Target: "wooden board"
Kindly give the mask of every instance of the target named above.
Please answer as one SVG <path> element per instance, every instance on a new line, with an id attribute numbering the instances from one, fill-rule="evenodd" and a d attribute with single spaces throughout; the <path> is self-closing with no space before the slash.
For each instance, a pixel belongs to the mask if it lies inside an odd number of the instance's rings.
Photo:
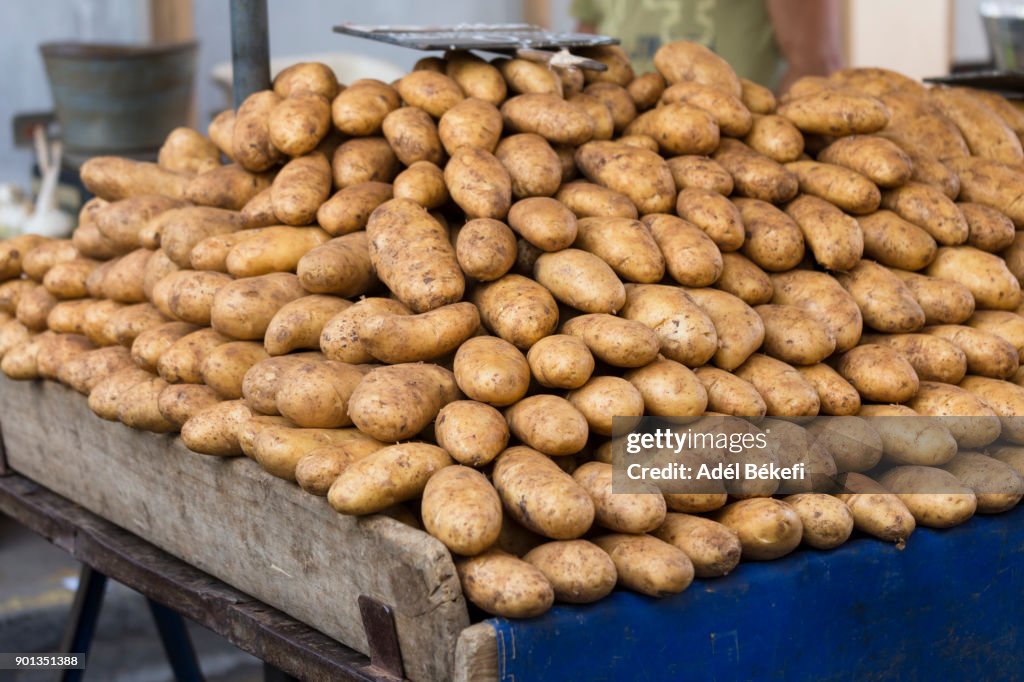
<path id="1" fill-rule="evenodd" d="M 99 419 L 89 411 L 84 397 L 54 382 L 14 382 L 0 376 L 0 419 L 10 468 L 148 541 L 171 554 L 361 652 L 369 653 L 357 606 L 358 595 L 365 594 L 393 606 L 407 675 L 414 680 L 452 680 L 457 636 L 469 625 L 468 613 L 449 552 L 435 538 L 384 516 L 352 518 L 335 513 L 323 499 L 306 493 L 293 484 L 268 475 L 247 458 L 220 459 L 191 453 L 175 437 L 141 432 Z"/>

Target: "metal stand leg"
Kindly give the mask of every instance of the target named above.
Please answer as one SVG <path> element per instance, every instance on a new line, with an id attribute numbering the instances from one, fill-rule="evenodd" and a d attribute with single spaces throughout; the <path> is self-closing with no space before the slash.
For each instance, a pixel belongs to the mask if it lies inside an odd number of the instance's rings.
<path id="1" fill-rule="evenodd" d="M 268 663 L 264 662 L 263 665 L 263 678 L 264 682 L 298 682 L 297 678 L 295 678 L 285 673 Z"/>
<path id="2" fill-rule="evenodd" d="M 270 84 L 269 34 L 267 0 L 231 0 L 230 7 L 233 75 L 233 96 L 235 108 L 239 107 L 246 97 L 258 91 L 268 89 Z"/>
<path id="3" fill-rule="evenodd" d="M 80 575 L 79 584 L 72 607 L 68 624 L 61 643 L 60 651 L 64 653 L 79 653 L 88 655 L 101 609 L 107 582 L 107 576 L 83 564 Z M 81 682 L 85 670 L 65 670 L 61 676 L 62 682 Z"/>
<path id="4" fill-rule="evenodd" d="M 179 682 L 203 682 L 204 678 L 198 663 L 193 646 L 184 621 L 180 614 L 152 600 L 147 599 L 148 606 L 152 614 L 160 636 L 166 654 L 173 671 L 175 679 Z"/>

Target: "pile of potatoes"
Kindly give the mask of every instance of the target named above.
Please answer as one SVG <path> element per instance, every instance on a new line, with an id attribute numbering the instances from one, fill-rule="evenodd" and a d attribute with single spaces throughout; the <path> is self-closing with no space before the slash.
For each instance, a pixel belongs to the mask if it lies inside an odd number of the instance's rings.
<path id="1" fill-rule="evenodd" d="M 618 586 L 656 597 L 681 592 L 697 577 L 725 576 L 743 560 L 774 560 L 800 545 L 832 549 L 859 532 L 903 544 L 917 526 L 946 527 L 1014 506 L 1024 493 L 1024 320 L 1021 293 L 1024 270 L 1024 113 L 994 94 L 923 85 L 884 69 L 851 69 L 799 81 L 780 101 L 699 45 L 677 41 L 658 50 L 654 72 L 637 75 L 617 47 L 585 51 L 607 71 L 554 70 L 530 61 L 455 53 L 425 59 L 392 85 L 367 79 L 342 87 L 324 64 L 300 63 L 200 132 L 179 128 L 169 135 L 155 164 L 105 156 L 84 164 L 81 177 L 93 194 L 70 241 L 21 236 L 0 244 L 0 367 L 11 379 L 58 379 L 85 396 L 98 417 L 153 432 L 178 432 L 189 449 L 211 456 L 245 456 L 349 515 L 384 513 L 432 534 L 453 553 L 467 599 L 488 613 L 529 618 L 560 602 L 593 602 Z M 778 484 L 666 493 L 612 493 L 612 417 L 700 417 L 709 414 L 765 418 L 776 442 L 771 463 L 815 462 L 820 483 L 813 488 Z M 769 418 L 845 416 L 808 425 Z"/>

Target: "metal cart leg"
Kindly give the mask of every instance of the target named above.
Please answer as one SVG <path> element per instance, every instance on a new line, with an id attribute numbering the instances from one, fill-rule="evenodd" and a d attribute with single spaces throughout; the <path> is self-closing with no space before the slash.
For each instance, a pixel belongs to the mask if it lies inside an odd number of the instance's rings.
<path id="1" fill-rule="evenodd" d="M 107 576 L 83 564 L 79 579 L 79 584 L 71 610 L 69 621 L 61 643 L 60 651 L 64 653 L 78 653 L 88 655 L 103 602 L 107 580 Z M 60 679 L 64 682 L 81 682 L 85 670 L 65 670 Z"/>
<path id="2" fill-rule="evenodd" d="M 155 621 L 166 655 L 173 671 L 175 679 L 179 682 L 203 682 L 204 678 L 197 660 L 193 646 L 183 618 L 176 612 L 148 598 L 147 603 Z"/>
<path id="3" fill-rule="evenodd" d="M 268 89 L 270 84 L 269 34 L 267 0 L 231 0 L 230 9 L 233 76 L 233 95 L 234 105 L 237 109 L 247 97 L 255 92 Z"/>
<path id="4" fill-rule="evenodd" d="M 295 678 L 268 663 L 264 662 L 263 665 L 263 682 L 298 682 L 297 678 Z"/>

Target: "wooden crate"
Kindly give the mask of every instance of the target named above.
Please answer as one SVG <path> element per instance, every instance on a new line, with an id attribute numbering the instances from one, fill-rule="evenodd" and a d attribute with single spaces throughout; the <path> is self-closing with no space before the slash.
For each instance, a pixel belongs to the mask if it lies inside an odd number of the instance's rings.
<path id="1" fill-rule="evenodd" d="M 492 680 L 497 678 L 497 656 L 493 629 L 486 622 L 472 626 L 449 551 L 433 537 L 384 516 L 350 517 L 335 513 L 324 499 L 308 494 L 294 484 L 269 475 L 248 458 L 215 458 L 192 453 L 174 436 L 142 432 L 99 419 L 88 408 L 84 397 L 54 382 L 13 382 L 0 375 L 0 421 L 8 467 L 227 583 L 363 653 L 369 653 L 356 601 L 362 593 L 393 606 L 407 676 L 414 680 Z"/>

